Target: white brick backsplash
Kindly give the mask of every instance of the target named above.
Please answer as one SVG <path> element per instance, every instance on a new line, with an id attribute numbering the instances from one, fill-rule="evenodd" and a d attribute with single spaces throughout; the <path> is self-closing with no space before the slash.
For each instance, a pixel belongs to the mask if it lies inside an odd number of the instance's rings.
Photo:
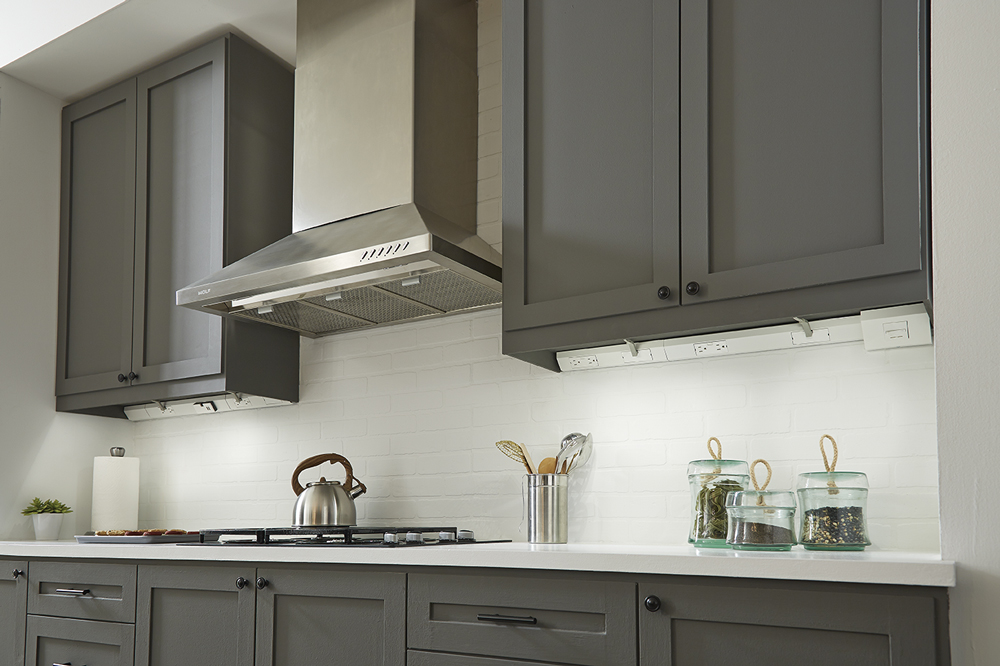
<path id="1" fill-rule="evenodd" d="M 347 456 L 370 491 L 356 501 L 362 524 L 446 523 L 475 530 L 480 538 L 525 539 L 522 499 L 523 469 L 498 451 L 493 443 L 504 438 L 527 444 L 535 461 L 555 455 L 563 435 L 575 431 L 594 433 L 594 452 L 589 464 L 570 477 L 570 541 L 676 544 L 686 543 L 690 500 L 685 468 L 690 460 L 707 458 L 706 438 L 719 436 L 727 459 L 767 458 L 774 468 L 771 489 L 793 488 L 798 473 L 823 469 L 817 441 L 826 432 L 840 443 L 837 469 L 867 472 L 871 488 L 869 511 L 871 535 L 879 549 L 938 550 L 937 454 L 933 347 L 866 352 L 860 343 L 557 375 L 500 354 L 501 312 L 496 309 L 301 342 L 301 404 L 259 410 L 145 422 L 135 426 L 135 452 L 141 459 L 140 523 L 146 527 L 187 527 L 288 525 L 295 500 L 288 481 L 299 460 L 331 451 Z M 489 244 L 501 248 L 501 0 L 480 0 L 479 229 Z M 342 477 L 343 471 L 325 466 L 302 473 L 302 481 Z"/>

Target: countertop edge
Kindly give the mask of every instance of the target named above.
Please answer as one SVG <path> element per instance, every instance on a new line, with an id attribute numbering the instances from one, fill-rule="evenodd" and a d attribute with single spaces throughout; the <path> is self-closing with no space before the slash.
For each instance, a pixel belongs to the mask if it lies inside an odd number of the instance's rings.
<path id="1" fill-rule="evenodd" d="M 539 545 L 516 543 L 394 548 L 306 548 L 203 545 L 182 546 L 162 545 L 78 544 L 74 541 L 53 542 L 0 542 L 0 558 L 123 559 L 140 561 L 247 562 L 266 564 L 353 564 L 428 567 L 470 567 L 512 569 L 547 569 L 643 575 L 676 575 L 897 585 L 933 587 L 954 587 L 956 583 L 956 564 L 935 554 L 876 551 L 857 553 L 754 553 L 674 547 L 609 546 L 601 544 Z"/>

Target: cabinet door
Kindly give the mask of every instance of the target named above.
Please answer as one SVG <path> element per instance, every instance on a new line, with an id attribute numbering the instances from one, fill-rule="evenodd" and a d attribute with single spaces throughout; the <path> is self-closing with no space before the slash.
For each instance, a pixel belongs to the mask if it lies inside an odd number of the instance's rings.
<path id="1" fill-rule="evenodd" d="M 682 281 L 687 287 L 681 299 L 687 304 L 836 283 L 921 270 L 927 182 L 923 167 L 927 128 L 920 81 L 925 60 L 923 3 L 918 0 L 863 0 L 852 2 L 817 0 L 682 0 L 681 95 Z"/>
<path id="2" fill-rule="evenodd" d="M 146 72 L 138 77 L 138 145 L 137 154 L 135 288 L 132 368 L 139 378 L 133 383 L 147 383 L 216 374 L 222 371 L 222 318 L 176 306 L 175 291 L 223 267 L 226 41 L 221 39 Z"/>
<path id="3" fill-rule="evenodd" d="M 140 565 L 138 577 L 135 666 L 188 666 L 192 664 L 211 664 L 215 666 L 249 666 L 253 664 L 255 590 L 253 584 L 254 568 L 244 566 L 172 566 Z"/>
<path id="4" fill-rule="evenodd" d="M 24 662 L 27 587 L 26 580 L 27 562 L 4 560 L 0 562 L 0 646 L 7 646 L 7 649 L 0 649 L 0 666 L 21 666 Z"/>
<path id="5" fill-rule="evenodd" d="M 259 569 L 257 605 L 256 666 L 296 666 L 300 664 L 323 664 L 327 666 L 404 666 L 406 653 L 406 574 L 346 571 L 320 571 L 277 569 Z"/>
<path id="6" fill-rule="evenodd" d="M 640 605 L 652 594 L 662 605 L 655 613 L 641 607 L 639 618 L 640 666 L 700 666 L 706 664 L 809 664 L 815 666 L 932 666 L 938 663 L 939 650 L 936 644 L 935 603 L 933 596 L 897 595 L 862 591 L 858 585 L 839 591 L 815 591 L 764 585 L 735 585 L 708 581 L 696 584 L 640 584 Z"/>
<path id="7" fill-rule="evenodd" d="M 574 3 L 507 0 L 503 8 L 503 123 L 504 329 L 516 330 L 678 305 L 679 125 L 678 2 L 674 0 L 580 0 Z"/>
<path id="8" fill-rule="evenodd" d="M 62 123 L 62 184 L 60 240 L 59 315 L 56 395 L 65 395 L 123 386 L 118 376 L 126 377 L 131 369 L 135 182 L 135 79 L 130 80 L 63 109 Z"/>
<path id="9" fill-rule="evenodd" d="M 26 666 L 69 666 L 76 664 L 91 666 L 133 666 L 134 640 L 134 625 L 31 615 L 27 622 L 27 649 Z"/>

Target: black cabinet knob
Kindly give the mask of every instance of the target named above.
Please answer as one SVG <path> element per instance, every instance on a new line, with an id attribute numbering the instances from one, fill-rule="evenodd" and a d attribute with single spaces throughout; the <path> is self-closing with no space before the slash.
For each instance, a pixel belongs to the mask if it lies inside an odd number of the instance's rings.
<path id="1" fill-rule="evenodd" d="M 19 578 L 19 577 L 23 576 L 23 571 L 18 569 L 14 569 L 12 573 L 12 578 L 15 579 Z"/>
<path id="2" fill-rule="evenodd" d="M 700 283 L 693 281 L 687 284 L 685 290 L 688 295 L 697 295 L 700 291 Z"/>
<path id="3" fill-rule="evenodd" d="M 133 381 L 137 380 L 139 376 L 134 372 L 130 372 L 128 376 L 129 380 Z"/>
<path id="4" fill-rule="evenodd" d="M 650 595 L 645 598 L 644 605 L 647 610 L 651 612 L 657 612 L 661 607 L 661 602 L 659 598 L 654 595 Z"/>
<path id="5" fill-rule="evenodd" d="M 236 587 L 241 590 L 245 588 L 249 584 L 248 580 L 242 577 L 238 577 L 236 581 Z"/>
<path id="6" fill-rule="evenodd" d="M 256 579 L 256 586 L 258 590 L 262 590 L 269 585 L 269 581 L 261 576 Z"/>
<path id="7" fill-rule="evenodd" d="M 658 289 L 657 293 L 658 299 L 665 300 L 669 298 L 671 294 L 670 288 L 666 286 L 662 286 Z"/>
<path id="8" fill-rule="evenodd" d="M 121 383 L 123 383 L 128 380 L 127 376 L 121 373 L 119 373 L 117 377 L 118 381 Z"/>

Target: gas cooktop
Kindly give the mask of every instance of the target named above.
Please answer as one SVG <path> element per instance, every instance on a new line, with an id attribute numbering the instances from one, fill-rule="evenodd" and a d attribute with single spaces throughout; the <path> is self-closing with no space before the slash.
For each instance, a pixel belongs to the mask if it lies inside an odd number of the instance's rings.
<path id="1" fill-rule="evenodd" d="M 411 547 L 483 543 L 503 543 L 511 540 L 477 541 L 472 530 L 460 530 L 454 527 L 378 527 L 335 526 L 329 527 L 233 528 L 200 530 L 200 541 L 182 545 L 270 546 L 343 547 Z"/>

